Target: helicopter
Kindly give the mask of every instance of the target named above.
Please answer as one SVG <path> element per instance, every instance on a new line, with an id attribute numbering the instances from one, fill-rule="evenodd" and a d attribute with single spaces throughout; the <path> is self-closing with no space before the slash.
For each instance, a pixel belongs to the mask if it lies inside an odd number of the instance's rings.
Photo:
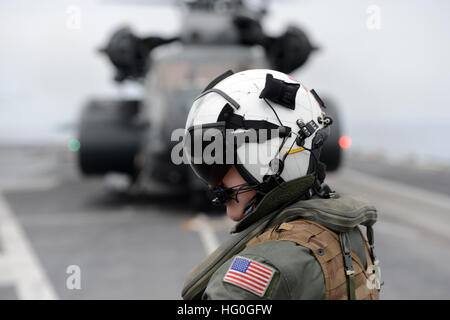
<path id="1" fill-rule="evenodd" d="M 279 36 L 266 35 L 261 23 L 267 12 L 266 7 L 254 9 L 241 0 L 187 0 L 177 2 L 183 6 L 185 13 L 180 33 L 173 37 L 163 37 L 156 35 L 137 37 L 129 27 L 121 27 L 113 33 L 107 44 L 100 52 L 108 58 L 115 70 L 114 80 L 119 83 L 134 81 L 143 86 L 143 96 L 137 99 L 94 99 L 88 102 L 82 110 L 79 126 L 79 140 L 81 147 L 78 153 L 78 163 L 81 173 L 86 176 L 119 173 L 127 178 L 124 190 L 131 193 L 145 193 L 154 190 L 155 183 L 159 190 L 187 192 L 195 204 L 205 203 L 206 187 L 194 175 L 188 165 L 175 165 L 171 160 L 171 151 L 177 142 L 171 140 L 171 134 L 175 129 L 184 127 L 191 103 L 212 79 L 227 70 L 237 72 L 249 69 L 271 69 L 289 73 L 300 68 L 317 48 L 310 41 L 305 32 L 296 26 L 291 25 Z M 322 150 L 321 161 L 325 163 L 328 171 L 338 170 L 341 162 L 341 150 L 338 143 L 340 132 L 337 109 L 329 99 L 322 97 L 327 113 L 335 120 L 330 135 Z"/>

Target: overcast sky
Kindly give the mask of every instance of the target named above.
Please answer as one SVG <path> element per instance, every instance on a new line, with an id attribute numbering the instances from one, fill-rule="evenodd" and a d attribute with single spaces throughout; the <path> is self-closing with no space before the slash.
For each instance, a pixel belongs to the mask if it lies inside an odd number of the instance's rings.
<path id="1" fill-rule="evenodd" d="M 448 16 L 450 1 L 360 1 L 305 0 L 301 1 L 273 1 L 272 9 L 264 24 L 266 30 L 274 34 L 280 33 L 289 22 L 305 28 L 314 44 L 321 48 L 306 65 L 293 75 L 307 86 L 334 99 L 342 112 L 346 133 L 352 136 L 356 146 L 383 150 L 383 144 L 388 144 L 387 149 L 405 153 L 417 151 L 417 144 L 428 149 L 427 153 L 443 156 L 439 148 L 450 135 L 449 89 L 450 85 L 450 20 Z M 119 95 L 132 89 L 117 87 L 112 80 L 112 71 L 106 59 L 95 52 L 119 25 L 128 24 L 139 34 L 155 33 L 169 35 L 176 34 L 180 26 L 180 12 L 175 8 L 167 6 L 121 5 L 116 1 L 13 0 L 0 2 L 0 140 L 41 141 L 55 138 L 55 128 L 75 122 L 84 101 L 93 96 Z M 79 9 L 79 28 L 74 28 L 72 16 Z M 444 151 L 444 157 L 450 158 L 450 151 Z"/>

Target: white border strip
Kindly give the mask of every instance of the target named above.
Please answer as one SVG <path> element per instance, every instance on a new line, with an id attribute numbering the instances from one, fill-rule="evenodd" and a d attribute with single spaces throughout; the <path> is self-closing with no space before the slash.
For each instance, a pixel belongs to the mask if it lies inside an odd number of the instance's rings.
<path id="1" fill-rule="evenodd" d="M 206 252 L 208 255 L 215 251 L 219 245 L 219 242 L 215 233 L 213 227 L 209 218 L 203 213 L 199 213 L 197 216 L 190 221 L 190 225 L 191 229 L 198 232 L 201 240 Z"/>
<path id="2" fill-rule="evenodd" d="M 369 185 L 372 187 L 382 190 L 389 190 L 390 194 L 411 199 L 415 201 L 419 200 L 422 202 L 445 209 L 450 210 L 450 197 L 438 193 L 427 191 L 427 190 L 386 179 L 367 174 L 351 169 L 342 169 L 342 172 L 339 173 L 339 177 L 350 177 L 358 183 Z"/>
<path id="3" fill-rule="evenodd" d="M 425 230 L 450 240 L 450 199 L 442 194 L 435 193 L 422 189 L 366 174 L 350 169 L 344 169 L 330 179 L 331 180 L 335 179 L 346 188 L 345 183 L 348 182 L 356 185 L 363 190 L 372 191 L 375 193 L 367 196 L 379 210 L 380 220 L 384 216 L 388 216 L 400 220 L 406 225 L 412 226 L 419 230 Z M 415 204 L 423 204 L 430 207 L 430 210 L 426 212 L 422 209 L 415 208 Z M 395 198 L 410 200 L 410 204 L 406 206 L 400 202 Z M 349 189 L 354 193 L 356 190 Z"/>
<path id="4" fill-rule="evenodd" d="M 57 295 L 51 284 L 47 278 L 44 271 L 27 238 L 24 231 L 14 215 L 10 207 L 3 196 L 0 191 L 0 240 L 3 251 L 0 260 L 0 284 L 14 284 L 19 299 L 58 299 Z"/>

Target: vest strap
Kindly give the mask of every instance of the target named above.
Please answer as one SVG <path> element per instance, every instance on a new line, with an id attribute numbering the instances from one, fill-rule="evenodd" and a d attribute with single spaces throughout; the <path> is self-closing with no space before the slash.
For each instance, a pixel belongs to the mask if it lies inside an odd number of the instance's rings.
<path id="1" fill-rule="evenodd" d="M 340 241 L 343 255 L 344 263 L 344 267 L 347 279 L 348 287 L 348 294 L 349 300 L 356 300 L 356 292 L 355 275 L 354 277 L 355 272 L 353 266 L 351 252 L 351 247 L 349 237 L 347 231 L 339 234 Z"/>
<path id="2" fill-rule="evenodd" d="M 377 266 L 379 263 L 375 253 L 374 238 L 374 234 L 373 229 L 371 225 L 369 225 L 365 228 L 367 228 L 366 235 L 367 233 L 367 238 L 370 248 L 370 254 L 374 265 Z"/>

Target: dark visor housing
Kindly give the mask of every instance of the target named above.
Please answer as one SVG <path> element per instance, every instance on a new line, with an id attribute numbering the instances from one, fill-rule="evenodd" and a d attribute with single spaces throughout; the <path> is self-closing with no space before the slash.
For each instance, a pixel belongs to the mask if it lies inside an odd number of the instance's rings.
<path id="1" fill-rule="evenodd" d="M 223 178 L 235 162 L 234 149 L 233 143 L 230 143 L 230 137 L 226 137 L 226 132 L 225 121 L 203 125 L 193 126 L 188 129 L 185 137 L 184 150 L 190 165 L 196 175 L 210 186 L 215 186 L 221 182 Z"/>
<path id="2" fill-rule="evenodd" d="M 235 159 L 235 151 L 234 146 L 227 141 L 226 132 L 226 121 L 217 121 L 219 122 L 193 126 L 187 129 L 184 146 L 184 151 L 191 167 L 196 175 L 210 186 L 214 186 L 218 185 L 234 163 Z M 234 74 L 230 69 L 224 73 L 220 75 L 210 83 L 200 95 L 196 97 L 194 101 L 210 93 L 215 93 L 221 96 L 237 110 L 241 107 L 237 102 L 224 92 L 214 87 L 217 83 Z M 221 144 L 221 148 L 215 148 L 211 155 L 211 159 L 204 159 L 205 151 L 210 145 L 217 142 Z M 227 159 L 231 153 L 233 159 Z M 214 154 L 215 151 L 218 151 L 222 154 Z"/>

